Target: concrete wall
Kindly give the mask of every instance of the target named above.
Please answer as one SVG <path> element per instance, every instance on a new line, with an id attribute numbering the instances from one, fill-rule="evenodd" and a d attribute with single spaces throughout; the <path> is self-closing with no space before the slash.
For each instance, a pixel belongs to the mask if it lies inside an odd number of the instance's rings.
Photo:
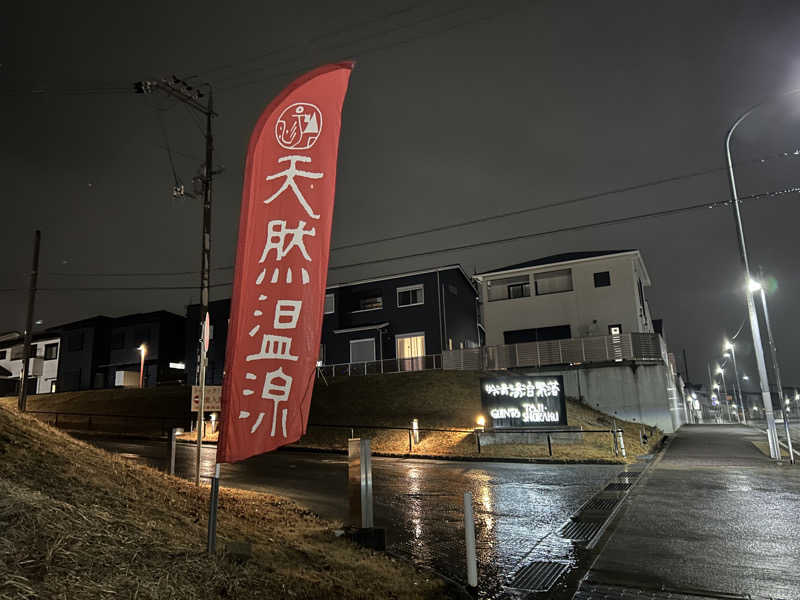
<path id="1" fill-rule="evenodd" d="M 479 276 L 483 318 L 487 345 L 504 344 L 504 331 L 570 325 L 572 338 L 590 335 L 607 335 L 609 325 L 621 324 L 623 332 L 653 332 L 647 303 L 641 304 L 638 287 L 639 279 L 646 288 L 649 282 L 638 252 L 620 254 L 566 262 Z M 530 277 L 530 297 L 488 301 L 488 285 L 490 281 L 528 273 Z M 536 296 L 535 291 L 534 274 L 568 268 L 572 270 L 573 291 Z M 605 287 L 594 287 L 594 273 L 609 271 L 612 285 Z"/>
<path id="2" fill-rule="evenodd" d="M 671 384 L 668 368 L 662 364 L 646 364 L 624 363 L 587 368 L 573 368 L 555 371 L 522 370 L 527 375 L 548 374 L 561 374 L 564 378 L 565 393 L 567 397 L 581 398 L 584 403 L 606 414 L 628 420 L 658 427 L 667 433 L 673 433 L 684 421 L 683 410 L 674 393 L 674 383 Z"/>

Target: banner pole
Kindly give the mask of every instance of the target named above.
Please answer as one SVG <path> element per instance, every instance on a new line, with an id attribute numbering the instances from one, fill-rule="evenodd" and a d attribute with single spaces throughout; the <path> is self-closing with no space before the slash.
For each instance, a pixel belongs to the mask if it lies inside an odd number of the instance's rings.
<path id="1" fill-rule="evenodd" d="M 219 488 L 220 464 L 216 463 L 214 473 L 211 483 L 208 526 L 207 549 L 207 553 L 213 555 L 216 553 L 216 533 L 217 515 Z"/>

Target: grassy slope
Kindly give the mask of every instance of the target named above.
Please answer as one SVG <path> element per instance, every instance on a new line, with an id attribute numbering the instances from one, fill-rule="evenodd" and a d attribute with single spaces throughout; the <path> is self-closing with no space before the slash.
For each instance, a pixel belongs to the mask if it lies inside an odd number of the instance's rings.
<path id="1" fill-rule="evenodd" d="M 188 413 L 189 403 L 189 389 L 185 386 L 165 386 L 140 389 L 129 389 L 119 388 L 99 390 L 88 390 L 50 394 L 33 395 L 28 397 L 27 406 L 29 410 L 37 410 L 99 414 L 142 415 L 161 417 L 183 417 Z"/>
<path id="2" fill-rule="evenodd" d="M 76 440 L 25 415 L 19 416 L 7 400 L 0 407 L 0 599 L 15 600 L 38 598 L 77 599 L 122 598 L 152 599 L 237 598 L 447 598 L 443 584 L 383 555 L 361 549 L 333 535 L 333 526 L 285 499 L 252 492 L 223 489 L 220 497 L 219 547 L 224 549 L 226 540 L 249 540 L 253 546 L 254 558 L 243 564 L 204 554 L 208 489 L 128 462 Z"/>
<path id="3" fill-rule="evenodd" d="M 472 429 L 481 410 L 479 379 L 483 373 L 463 371 L 425 371 L 411 373 L 334 378 L 325 383 L 318 379 L 312 401 L 310 422 L 319 424 L 408 426 L 412 418 L 417 417 L 421 428 L 435 428 Z M 423 433 L 421 441 L 414 449 L 415 453 L 478 456 L 473 435 L 458 433 Z M 612 459 L 610 434 L 584 434 L 584 442 L 580 444 L 554 444 L 554 457 L 561 459 Z M 610 429 L 612 418 L 585 405 L 568 399 L 567 404 L 568 424 L 586 429 Z M 364 429 L 354 433 L 370 437 L 376 451 L 403 453 L 408 451 L 407 433 Z M 547 457 L 547 445 L 502 444 L 482 447 L 482 456 Z M 299 444 L 314 447 L 344 447 L 350 431 L 311 427 L 307 436 Z M 616 420 L 617 425 L 624 429 L 626 449 L 630 458 L 649 452 L 662 434 L 647 428 L 652 437 L 648 448 L 640 443 L 640 424 Z"/>

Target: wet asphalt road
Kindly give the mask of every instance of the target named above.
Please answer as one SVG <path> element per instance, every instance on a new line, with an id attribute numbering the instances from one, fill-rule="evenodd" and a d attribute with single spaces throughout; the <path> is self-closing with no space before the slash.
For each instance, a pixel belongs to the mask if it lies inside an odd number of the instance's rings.
<path id="1" fill-rule="evenodd" d="M 522 562 L 538 559 L 575 559 L 571 543 L 554 534 L 579 506 L 620 472 L 620 466 L 594 465 L 550 465 L 441 461 L 375 457 L 373 461 L 373 480 L 376 526 L 387 528 L 387 549 L 460 582 L 465 581 L 463 518 L 463 493 L 471 490 L 474 500 L 480 588 L 483 596 L 495 593 L 504 577 Z M 328 519 L 343 521 L 346 517 L 346 458 L 340 455 L 283 451 L 261 455 L 233 465 L 221 465 L 221 485 L 272 493 L 291 498 Z M 167 463 L 165 444 L 156 442 L 131 442 L 92 439 L 91 443 L 141 463 L 163 469 Z M 179 443 L 176 461 L 176 474 L 189 478 L 194 475 L 194 447 Z M 208 476 L 213 468 L 215 447 L 204 449 L 201 473 Z"/>
<path id="2" fill-rule="evenodd" d="M 589 574 L 587 581 L 624 586 L 629 589 L 667 589 L 683 591 L 693 590 L 703 597 L 744 597 L 795 600 L 800 599 L 800 467 L 774 463 L 753 445 L 753 441 L 763 441 L 766 437 L 756 429 L 743 426 L 697 425 L 683 427 L 671 442 L 662 460 L 655 464 L 630 495 L 628 508 L 621 514 L 619 522 Z"/>

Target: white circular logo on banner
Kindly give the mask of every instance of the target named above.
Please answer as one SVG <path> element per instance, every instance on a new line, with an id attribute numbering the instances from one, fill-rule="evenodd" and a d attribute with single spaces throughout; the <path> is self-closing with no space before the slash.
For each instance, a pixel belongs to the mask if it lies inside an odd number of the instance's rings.
<path id="1" fill-rule="evenodd" d="M 311 148 L 317 140 L 321 132 L 322 126 L 322 113 L 318 107 L 310 103 L 298 102 L 290 105 L 284 109 L 278 118 L 275 127 L 275 133 L 277 141 L 283 148 L 293 150 L 305 150 Z"/>

